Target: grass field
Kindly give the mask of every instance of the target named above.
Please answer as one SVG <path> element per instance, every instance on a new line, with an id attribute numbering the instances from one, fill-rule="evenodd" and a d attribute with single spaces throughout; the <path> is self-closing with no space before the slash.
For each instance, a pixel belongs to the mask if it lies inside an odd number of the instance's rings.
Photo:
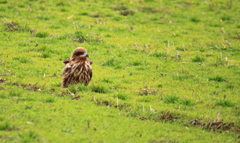
<path id="1" fill-rule="evenodd" d="M 0 142 L 105 142 L 148 142 L 152 143 L 161 142 L 235 142 L 240 142 L 240 11 L 240 0 L 174 0 L 170 1 L 160 0 L 104 0 L 100 1 L 94 0 L 51 0 L 47 1 L 31 0 L 16 1 L 12 0 L 0 0 L 0 131 Z M 88 87 L 79 84 L 73 85 L 65 89 L 60 88 L 63 65 L 62 61 L 71 56 L 72 51 L 78 47 L 85 47 L 93 63 L 93 78 Z"/>

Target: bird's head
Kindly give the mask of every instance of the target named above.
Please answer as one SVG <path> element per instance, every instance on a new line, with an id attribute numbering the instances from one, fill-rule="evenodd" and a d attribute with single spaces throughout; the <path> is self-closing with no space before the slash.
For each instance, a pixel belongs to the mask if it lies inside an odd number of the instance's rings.
<path id="1" fill-rule="evenodd" d="M 77 59 L 81 60 L 85 60 L 89 57 L 87 53 L 87 50 L 86 49 L 82 47 L 79 47 L 75 49 L 72 54 L 72 58 L 77 60 Z"/>

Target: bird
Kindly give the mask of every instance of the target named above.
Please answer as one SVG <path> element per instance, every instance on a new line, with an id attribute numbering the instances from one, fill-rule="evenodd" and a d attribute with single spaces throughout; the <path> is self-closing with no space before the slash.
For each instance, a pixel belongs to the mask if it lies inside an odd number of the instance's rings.
<path id="1" fill-rule="evenodd" d="M 80 83 L 84 84 L 86 86 L 88 85 L 92 78 L 92 61 L 89 60 L 89 56 L 86 49 L 82 47 L 77 47 L 72 53 L 72 57 L 68 58 L 63 61 L 64 65 L 65 65 L 62 72 L 62 82 L 61 86 L 62 88 L 66 88 L 70 85 Z"/>

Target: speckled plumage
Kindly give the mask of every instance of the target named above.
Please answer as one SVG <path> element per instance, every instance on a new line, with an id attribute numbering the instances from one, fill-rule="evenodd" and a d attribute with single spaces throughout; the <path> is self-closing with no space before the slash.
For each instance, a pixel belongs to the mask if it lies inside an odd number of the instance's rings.
<path id="1" fill-rule="evenodd" d="M 92 77 L 92 69 L 91 65 L 92 63 L 88 58 L 87 50 L 84 48 L 80 47 L 76 49 L 75 49 L 72 54 L 72 57 L 65 60 L 64 61 L 65 66 L 63 70 L 62 87 L 65 88 L 72 84 L 82 83 L 86 86 L 88 85 Z"/>

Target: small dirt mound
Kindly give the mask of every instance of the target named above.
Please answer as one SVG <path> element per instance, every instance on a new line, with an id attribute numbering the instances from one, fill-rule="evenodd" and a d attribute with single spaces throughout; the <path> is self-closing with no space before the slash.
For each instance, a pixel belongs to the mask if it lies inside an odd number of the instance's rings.
<path id="1" fill-rule="evenodd" d="M 37 86 L 36 87 L 37 83 L 35 84 L 30 84 L 32 83 L 26 84 L 12 83 L 12 85 L 18 86 L 24 89 L 29 90 L 40 91 L 43 89 L 41 88 Z"/>
<path id="2" fill-rule="evenodd" d="M 207 123 L 201 123 L 203 122 L 199 119 L 192 119 L 194 120 L 189 120 L 189 123 L 193 124 L 191 125 L 199 126 L 204 129 L 210 130 L 214 132 L 218 132 L 231 130 L 234 126 L 234 123 L 232 122 L 224 122 L 222 119 L 221 121 L 215 120 L 211 121 Z"/>
<path id="3" fill-rule="evenodd" d="M 131 10 L 123 10 L 125 11 L 121 11 L 120 14 L 124 16 L 130 15 L 134 15 L 135 11 Z"/>
<path id="4" fill-rule="evenodd" d="M 201 125 L 203 126 L 203 128 L 213 131 L 219 131 L 224 130 L 222 131 L 230 130 L 233 126 L 234 128 L 234 124 L 233 122 L 229 122 L 217 121 L 215 120 L 210 122 L 206 124 Z"/>
<path id="5" fill-rule="evenodd" d="M 5 30 L 8 31 L 13 31 L 11 32 L 18 31 L 30 31 L 30 30 L 26 25 L 24 26 L 20 26 L 18 23 L 14 22 L 6 22 L 5 25 Z"/>
<path id="6" fill-rule="evenodd" d="M 6 81 L 6 79 L 0 78 L 0 83 L 2 83 Z"/>
<path id="7" fill-rule="evenodd" d="M 172 113 L 168 111 L 164 111 L 154 114 L 151 115 L 147 117 L 146 116 L 142 116 L 137 119 L 144 120 L 152 120 L 158 122 L 173 122 L 180 118 L 180 114 Z"/>
<path id="8" fill-rule="evenodd" d="M 158 91 L 154 89 L 149 89 L 151 88 L 143 87 L 145 88 L 141 88 L 139 91 L 139 94 L 142 96 L 152 95 L 156 95 Z"/>

